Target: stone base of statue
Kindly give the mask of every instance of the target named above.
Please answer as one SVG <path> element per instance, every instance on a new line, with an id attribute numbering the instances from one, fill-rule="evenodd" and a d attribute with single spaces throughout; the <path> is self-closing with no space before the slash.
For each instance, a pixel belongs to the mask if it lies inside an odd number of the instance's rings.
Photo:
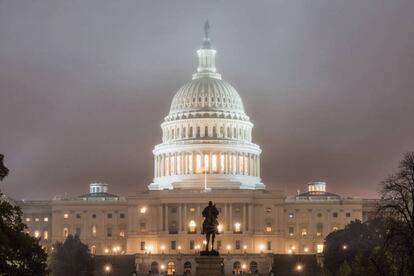
<path id="1" fill-rule="evenodd" d="M 197 264 L 196 271 L 196 276 L 220 276 L 224 275 L 223 270 L 223 258 L 218 255 L 211 255 L 218 251 L 209 251 L 203 253 L 207 253 L 205 255 L 201 255 L 202 251 L 199 256 L 196 257 L 195 260 Z M 207 254 L 208 252 L 209 254 L 208 256 Z"/>

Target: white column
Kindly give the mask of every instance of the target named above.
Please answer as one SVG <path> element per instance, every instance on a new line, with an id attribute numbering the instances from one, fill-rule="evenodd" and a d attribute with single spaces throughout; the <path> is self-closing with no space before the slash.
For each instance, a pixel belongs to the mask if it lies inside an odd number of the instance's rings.
<path id="1" fill-rule="evenodd" d="M 183 220 L 184 218 L 182 230 L 183 231 L 187 232 L 186 231 L 188 222 L 187 221 L 187 205 L 188 204 L 184 203 Z"/>
<path id="2" fill-rule="evenodd" d="M 229 229 L 228 213 L 227 203 L 225 203 L 224 206 L 224 230 L 226 233 Z"/>
<path id="3" fill-rule="evenodd" d="M 169 230 L 168 215 L 169 210 L 168 209 L 168 204 L 165 204 L 165 231 L 168 232 Z"/>

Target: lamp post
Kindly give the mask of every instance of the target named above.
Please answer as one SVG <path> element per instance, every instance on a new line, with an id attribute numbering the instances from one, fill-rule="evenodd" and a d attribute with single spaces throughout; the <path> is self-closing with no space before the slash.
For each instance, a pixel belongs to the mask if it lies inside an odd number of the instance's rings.
<path id="1" fill-rule="evenodd" d="M 108 264 L 104 266 L 104 270 L 106 275 L 109 276 L 112 270 L 112 268 L 110 264 Z"/>

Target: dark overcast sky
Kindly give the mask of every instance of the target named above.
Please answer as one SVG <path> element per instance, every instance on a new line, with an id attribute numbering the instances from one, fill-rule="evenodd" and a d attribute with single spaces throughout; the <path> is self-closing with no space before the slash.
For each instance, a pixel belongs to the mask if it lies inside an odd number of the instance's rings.
<path id="1" fill-rule="evenodd" d="M 161 140 L 160 123 L 167 114 L 173 96 L 182 84 L 189 80 L 196 67 L 196 50 L 201 43 L 202 26 L 206 18 L 210 20 L 212 43 L 218 51 L 217 66 L 224 79 L 234 85 L 243 99 L 246 110 L 254 124 L 253 140 L 262 147 L 262 179 L 269 189 L 285 189 L 290 195 L 305 188 L 309 180 L 327 180 L 329 190 L 343 195 L 376 196 L 379 182 L 395 170 L 403 153 L 414 149 L 414 1 L 410 0 L 214 1 L 122 1 L 58 0 L 42 1 L 0 0 L 0 149 L 11 172 L 0 185 L 3 191 L 15 198 L 48 198 L 61 194 L 79 195 L 87 191 L 89 181 L 109 182 L 111 192 L 127 195 L 146 188 L 153 176 L 152 148 Z"/>

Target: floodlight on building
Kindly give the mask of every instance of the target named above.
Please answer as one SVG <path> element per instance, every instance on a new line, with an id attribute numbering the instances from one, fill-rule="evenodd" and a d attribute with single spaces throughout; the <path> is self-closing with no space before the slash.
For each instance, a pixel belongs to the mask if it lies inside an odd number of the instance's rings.
<path id="1" fill-rule="evenodd" d="M 203 240 L 203 245 L 207 245 L 207 241 L 205 240 Z"/>
<path id="2" fill-rule="evenodd" d="M 147 210 L 147 208 L 145 207 L 141 207 L 140 212 L 141 214 L 145 214 Z"/>
<path id="3" fill-rule="evenodd" d="M 308 253 L 309 249 L 310 248 L 306 247 L 304 248 L 304 252 Z"/>
<path id="4" fill-rule="evenodd" d="M 246 270 L 247 266 L 244 262 L 241 267 L 243 269 L 241 270 Z"/>
<path id="5" fill-rule="evenodd" d="M 347 250 L 348 247 L 345 243 L 343 246 L 342 244 L 342 249 L 345 250 Z"/>
<path id="6" fill-rule="evenodd" d="M 109 249 L 107 248 L 105 248 L 104 251 L 107 255 L 109 253 Z"/>

